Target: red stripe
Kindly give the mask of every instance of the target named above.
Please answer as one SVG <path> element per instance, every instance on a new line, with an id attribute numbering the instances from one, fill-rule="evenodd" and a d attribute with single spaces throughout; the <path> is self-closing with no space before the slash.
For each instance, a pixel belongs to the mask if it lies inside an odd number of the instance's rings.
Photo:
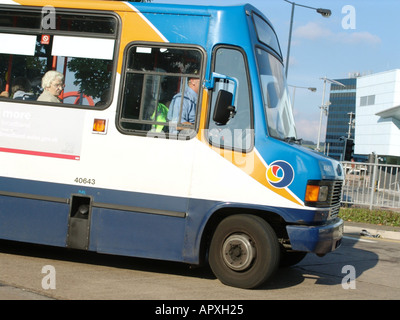
<path id="1" fill-rule="evenodd" d="M 73 155 L 69 155 L 53 153 L 35 151 L 6 148 L 1 148 L 0 146 L 0 152 L 3 152 L 21 154 L 30 155 L 57 158 L 73 160 L 80 160 L 80 156 Z"/>

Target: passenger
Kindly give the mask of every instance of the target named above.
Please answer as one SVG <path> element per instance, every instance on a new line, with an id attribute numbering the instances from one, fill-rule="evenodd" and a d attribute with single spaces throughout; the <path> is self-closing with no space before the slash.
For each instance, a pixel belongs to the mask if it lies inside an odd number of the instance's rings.
<path id="1" fill-rule="evenodd" d="M 167 122 L 167 118 L 168 112 L 169 110 L 167 106 L 166 106 L 162 103 L 158 103 L 158 105 L 157 110 L 154 111 L 150 118 L 152 120 L 158 122 Z M 164 125 L 156 124 L 157 125 L 153 125 L 151 131 L 154 132 L 160 132 L 164 131 Z"/>
<path id="2" fill-rule="evenodd" d="M 54 102 L 59 103 L 62 101 L 58 97 L 61 93 L 64 87 L 64 77 L 62 73 L 52 70 L 50 70 L 43 76 L 42 80 L 42 84 L 43 92 L 36 101 L 50 102 Z"/>
<path id="3" fill-rule="evenodd" d="M 175 95 L 172 100 L 169 109 L 168 115 L 167 117 L 170 122 L 170 133 L 176 133 L 185 128 L 179 126 L 178 122 L 180 114 L 181 103 L 182 105 L 181 119 L 180 124 L 193 125 L 195 121 L 196 105 L 197 102 L 200 84 L 200 79 L 191 77 L 188 81 L 188 85 L 185 87 L 183 104 L 182 101 L 182 94 L 181 92 Z"/>
<path id="4" fill-rule="evenodd" d="M 0 80 L 0 98 L 8 98 L 9 96 L 9 92 L 5 91 L 1 91 L 3 90 L 3 83 L 1 79 Z"/>
<path id="5" fill-rule="evenodd" d="M 36 100 L 35 95 L 31 92 L 32 90 L 31 84 L 29 80 L 27 78 L 21 77 L 17 77 L 13 82 L 13 84 L 11 90 L 13 99 L 22 100 Z"/>

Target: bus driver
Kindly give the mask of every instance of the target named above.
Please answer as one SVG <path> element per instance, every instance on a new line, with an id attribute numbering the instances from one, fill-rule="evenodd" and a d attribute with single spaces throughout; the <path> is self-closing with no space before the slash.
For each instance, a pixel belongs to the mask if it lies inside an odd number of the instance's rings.
<path id="1" fill-rule="evenodd" d="M 174 125 L 170 125 L 170 133 L 176 133 L 184 128 L 177 126 L 179 118 L 180 118 L 180 124 L 193 125 L 195 121 L 196 106 L 200 84 L 200 79 L 196 78 L 189 78 L 187 87 L 185 89 L 183 97 L 183 104 L 182 101 L 182 93 L 179 93 L 174 96 L 171 102 L 167 118 Z M 180 116 L 180 110 L 182 104 L 182 111 Z"/>

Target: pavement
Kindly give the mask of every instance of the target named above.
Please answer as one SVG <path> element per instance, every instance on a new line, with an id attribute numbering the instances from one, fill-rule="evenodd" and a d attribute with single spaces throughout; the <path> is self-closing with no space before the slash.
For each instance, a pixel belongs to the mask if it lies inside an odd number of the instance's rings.
<path id="1" fill-rule="evenodd" d="M 2 284 L 0 282 L 0 300 L 55 300 L 44 295 L 37 293 L 32 292 L 22 288 L 19 288 L 8 285 Z"/>
<path id="2" fill-rule="evenodd" d="M 378 225 L 372 224 L 359 223 L 344 221 L 344 233 L 349 234 L 355 236 L 362 236 L 366 237 L 386 239 L 395 240 L 400 240 L 400 227 L 395 227 Z"/>

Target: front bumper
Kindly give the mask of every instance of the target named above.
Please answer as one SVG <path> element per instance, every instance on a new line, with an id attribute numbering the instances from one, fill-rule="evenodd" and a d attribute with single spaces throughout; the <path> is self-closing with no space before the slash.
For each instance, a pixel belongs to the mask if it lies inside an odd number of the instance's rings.
<path id="1" fill-rule="evenodd" d="M 343 219 L 338 218 L 327 224 L 316 226 L 292 225 L 286 226 L 292 249 L 292 250 L 310 252 L 318 254 L 325 254 L 334 250 L 340 246 L 341 241 L 343 234 Z"/>

